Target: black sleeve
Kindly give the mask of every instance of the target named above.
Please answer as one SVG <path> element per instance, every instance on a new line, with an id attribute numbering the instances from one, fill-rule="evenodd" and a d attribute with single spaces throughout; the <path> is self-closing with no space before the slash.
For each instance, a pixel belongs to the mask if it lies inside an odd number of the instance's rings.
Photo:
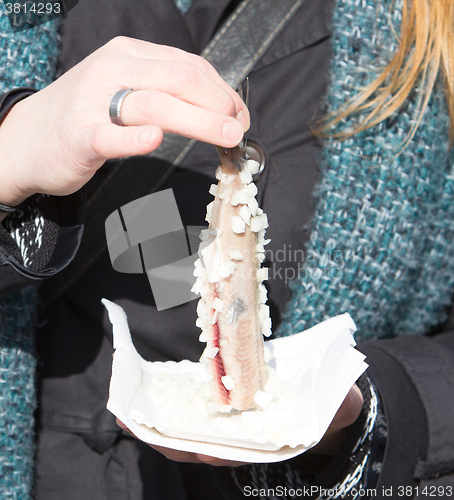
<path id="1" fill-rule="evenodd" d="M 75 255 L 79 246 L 83 230 L 84 204 L 84 195 L 83 190 L 68 196 L 56 197 L 36 194 L 20 205 L 15 213 L 8 215 L 0 224 L 0 295 L 4 295 L 52 276 L 68 265 Z M 10 91 L 0 96 L 0 124 L 14 104 L 37 91 L 30 88 L 18 88 Z"/>
<path id="2" fill-rule="evenodd" d="M 398 488 L 409 485 L 415 495 L 419 488 L 419 495 L 426 488 L 427 497 L 435 487 L 440 488 L 434 492 L 441 498 L 449 496 L 449 488 L 441 495 L 443 488 L 450 487 L 453 496 L 454 475 L 454 330 L 433 336 L 408 336 L 387 340 L 364 342 L 357 348 L 366 355 L 369 368 L 381 394 L 387 419 L 388 431 L 387 445 L 378 486 L 379 491 L 392 488 L 394 498 L 399 494 Z"/>
<path id="3" fill-rule="evenodd" d="M 84 198 L 82 190 L 72 195 L 63 197 L 36 196 L 30 199 L 18 213 L 7 217 L 0 226 L 0 295 L 5 295 L 21 288 L 35 283 L 54 275 L 67 266 L 73 259 L 78 249 L 83 233 Z"/>
<path id="4" fill-rule="evenodd" d="M 32 88 L 26 87 L 22 87 L 20 88 L 16 88 L 11 90 L 6 93 L 0 95 L 0 125 L 10 110 L 16 103 L 25 98 L 38 91 Z"/>

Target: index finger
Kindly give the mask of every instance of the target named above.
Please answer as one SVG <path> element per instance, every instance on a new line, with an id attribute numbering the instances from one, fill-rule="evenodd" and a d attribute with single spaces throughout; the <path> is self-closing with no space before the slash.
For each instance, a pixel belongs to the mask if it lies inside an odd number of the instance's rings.
<path id="1" fill-rule="evenodd" d="M 166 47 L 169 51 L 170 59 L 174 60 L 183 59 L 195 65 L 215 83 L 229 94 L 232 98 L 235 104 L 236 110 L 236 116 L 238 117 L 239 113 L 243 112 L 247 118 L 247 122 L 245 127 L 245 131 L 249 128 L 250 122 L 250 118 L 249 111 L 244 102 L 233 88 L 223 79 L 215 68 L 204 58 L 195 54 L 188 53 L 179 49 L 172 47 Z"/>
<path id="2" fill-rule="evenodd" d="M 200 462 L 213 466 L 222 467 L 228 466 L 233 467 L 248 465 L 248 462 L 243 462 L 230 460 L 226 460 L 215 457 L 210 456 L 197 453 L 196 455 Z"/>
<path id="3" fill-rule="evenodd" d="M 249 112 L 245 104 L 234 89 L 223 79 L 212 65 L 205 59 L 198 55 L 190 53 L 174 47 L 164 45 L 160 45 L 145 41 L 124 37 L 116 37 L 106 45 L 112 47 L 116 50 L 121 50 L 137 58 L 146 59 L 177 60 L 182 60 L 187 61 L 195 65 L 208 76 L 218 85 L 230 94 L 235 104 L 237 112 L 237 117 L 240 112 L 245 113 L 246 123 L 245 131 L 249 126 Z"/>

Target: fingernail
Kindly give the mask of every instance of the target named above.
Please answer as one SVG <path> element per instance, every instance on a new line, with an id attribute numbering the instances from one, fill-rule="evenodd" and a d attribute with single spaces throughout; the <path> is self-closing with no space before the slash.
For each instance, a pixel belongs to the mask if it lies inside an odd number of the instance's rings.
<path id="1" fill-rule="evenodd" d="M 145 144 L 150 144 L 152 140 L 154 135 L 154 131 L 152 130 L 146 129 L 144 130 L 143 130 L 139 133 L 138 138 L 139 142 Z"/>
<path id="2" fill-rule="evenodd" d="M 240 142 L 244 134 L 243 126 L 238 122 L 228 122 L 223 125 L 222 130 L 223 136 L 228 140 L 236 144 Z"/>
<path id="3" fill-rule="evenodd" d="M 236 117 L 238 121 L 242 124 L 243 128 L 244 133 L 245 132 L 249 129 L 250 125 L 250 118 L 249 114 L 242 110 L 240 110 Z"/>

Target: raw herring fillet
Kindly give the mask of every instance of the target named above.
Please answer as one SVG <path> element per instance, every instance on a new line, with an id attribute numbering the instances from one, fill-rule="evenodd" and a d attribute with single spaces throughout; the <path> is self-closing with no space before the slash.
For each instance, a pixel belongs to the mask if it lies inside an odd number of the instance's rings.
<path id="1" fill-rule="evenodd" d="M 198 315 L 197 325 L 203 330 L 199 340 L 208 343 L 200 360 L 207 363 L 212 377 L 212 400 L 226 411 L 235 410 L 245 410 L 265 406 L 268 395 L 264 391 L 268 372 L 265 360 L 263 335 L 271 335 L 271 321 L 269 315 L 269 307 L 265 305 L 267 293 L 262 281 L 268 277 L 268 270 L 259 266 L 264 259 L 265 229 L 268 225 L 267 217 L 258 206 L 256 199 L 257 189 L 252 180 L 252 175 L 257 172 L 258 164 L 252 160 L 245 160 L 245 142 L 232 149 L 218 148 L 222 163 L 216 173 L 218 185 L 212 185 L 210 192 L 216 198 L 207 208 L 208 229 L 202 231 L 199 258 L 195 265 L 194 274 L 197 278 L 193 291 L 200 292 L 201 298 L 197 307 Z"/>

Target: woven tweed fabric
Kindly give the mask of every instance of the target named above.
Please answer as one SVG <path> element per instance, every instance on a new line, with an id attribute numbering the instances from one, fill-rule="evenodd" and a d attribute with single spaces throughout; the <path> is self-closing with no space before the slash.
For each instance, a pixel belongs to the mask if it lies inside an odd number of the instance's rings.
<path id="1" fill-rule="evenodd" d="M 193 0 L 174 0 L 175 3 L 177 7 L 183 15 L 188 11 L 193 2 Z"/>
<path id="2" fill-rule="evenodd" d="M 304 271 L 291 285 L 292 297 L 276 335 L 284 336 L 303 330 L 329 317 L 348 311 L 358 324 L 358 338 L 383 338 L 406 334 L 422 334 L 446 318 L 454 287 L 454 192 L 453 159 L 449 152 L 448 129 L 449 123 L 441 81 L 435 91 L 416 134 L 410 144 L 397 156 L 417 116 L 418 90 L 414 91 L 405 106 L 392 118 L 371 129 L 342 142 L 331 139 L 323 144 L 322 176 L 316 194 L 316 208 Z M 331 68 L 331 82 L 327 97 L 328 110 L 336 110 L 362 86 L 368 84 L 390 60 L 401 21 L 402 1 L 382 0 L 336 0 L 333 21 L 333 58 Z M 343 120 L 342 127 L 352 126 L 358 117 Z"/>
<path id="3" fill-rule="evenodd" d="M 32 321 L 33 304 L 35 299 L 34 289 L 29 288 L 1 299 L 0 306 L 0 457 L 0 498 L 5 499 L 25 499 L 29 497 L 33 479 L 34 451 L 33 420 L 33 413 L 35 409 L 35 388 L 34 377 L 35 363 Z"/>
<path id="4" fill-rule="evenodd" d="M 51 83 L 55 76 L 55 70 L 59 55 L 58 31 L 59 19 L 53 21 L 29 30 L 22 31 L 13 34 L 5 11 L 3 1 L 0 5 L 0 92 L 4 92 L 12 88 L 28 86 L 38 89 L 42 89 Z"/>
<path id="5" fill-rule="evenodd" d="M 0 499 L 31 499 L 33 483 L 34 452 L 33 417 L 35 406 L 35 365 L 33 323 L 35 296 L 34 290 L 29 288 L 0 299 Z M 4 10 L 4 4 L 0 1 L 0 93 L 19 86 L 30 86 L 40 89 L 51 83 L 55 76 L 59 50 L 57 20 L 29 30 L 13 34 Z"/>

